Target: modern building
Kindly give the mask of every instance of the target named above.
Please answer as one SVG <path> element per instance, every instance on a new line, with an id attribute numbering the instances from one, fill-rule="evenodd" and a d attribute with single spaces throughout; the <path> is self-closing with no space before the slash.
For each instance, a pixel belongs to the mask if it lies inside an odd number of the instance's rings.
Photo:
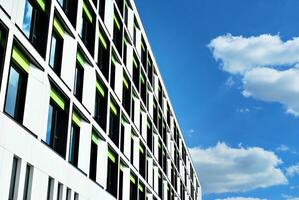
<path id="1" fill-rule="evenodd" d="M 0 200 L 8 200 L 111 200 L 201 200 L 201 187 L 163 82 L 133 0 L 0 0 L 0 186 Z"/>

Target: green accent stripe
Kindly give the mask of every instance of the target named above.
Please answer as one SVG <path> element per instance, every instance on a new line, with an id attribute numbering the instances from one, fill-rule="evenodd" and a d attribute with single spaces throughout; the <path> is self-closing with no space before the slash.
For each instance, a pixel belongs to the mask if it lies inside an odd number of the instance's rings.
<path id="1" fill-rule="evenodd" d="M 64 100 L 60 95 L 55 89 L 51 88 L 51 91 L 50 96 L 62 110 L 65 110 L 65 102 Z"/>
<path id="2" fill-rule="evenodd" d="M 18 63 L 18 66 L 25 70 L 25 72 L 29 73 L 30 63 L 29 61 L 18 48 L 14 47 L 13 48 L 12 57 L 14 61 L 15 61 L 17 65 Z"/>
<path id="3" fill-rule="evenodd" d="M 139 146 L 139 149 L 142 154 L 144 154 L 144 150 L 142 146 Z"/>
<path id="4" fill-rule="evenodd" d="M 145 80 L 143 74 L 140 75 L 140 76 L 142 84 L 146 83 L 145 82 Z"/>
<path id="5" fill-rule="evenodd" d="M 85 62 L 85 60 L 80 52 L 77 52 L 77 57 L 76 55 L 77 60 L 80 65 L 80 66 L 84 68 Z"/>
<path id="6" fill-rule="evenodd" d="M 124 169 L 124 166 L 121 162 L 120 164 L 120 169 L 123 173 Z"/>
<path id="7" fill-rule="evenodd" d="M 85 2 L 84 0 L 83 3 L 83 10 L 91 24 L 93 22 L 93 18 L 89 8 Z"/>
<path id="8" fill-rule="evenodd" d="M 133 63 L 136 69 L 137 67 L 138 69 L 138 65 L 136 60 L 134 56 L 133 57 Z"/>
<path id="9" fill-rule="evenodd" d="M 72 116 L 72 120 L 76 125 L 80 127 L 81 125 L 81 119 L 79 115 L 75 112 L 73 112 Z"/>
<path id="10" fill-rule="evenodd" d="M 99 138 L 96 133 L 93 132 L 92 134 L 92 138 L 91 138 L 93 142 L 97 145 L 98 145 L 99 140 L 98 142 Z"/>
<path id="11" fill-rule="evenodd" d="M 145 51 L 145 47 L 143 43 L 144 42 L 141 42 L 141 46 L 143 51 Z"/>
<path id="12" fill-rule="evenodd" d="M 161 174 L 162 173 L 158 172 L 158 177 L 161 178 Z"/>
<path id="13" fill-rule="evenodd" d="M 55 29 L 59 34 L 63 39 L 64 37 L 65 31 L 63 27 L 57 18 L 55 16 L 54 21 L 54 27 Z"/>
<path id="14" fill-rule="evenodd" d="M 150 130 L 151 126 L 149 122 L 148 123 L 147 121 L 147 126 Z"/>
<path id="15" fill-rule="evenodd" d="M 115 15 L 114 16 L 114 21 L 119 31 L 121 29 L 119 21 Z"/>
<path id="16" fill-rule="evenodd" d="M 124 76 L 123 78 L 123 82 L 126 88 L 129 89 L 129 85 L 127 80 Z"/>
<path id="17" fill-rule="evenodd" d="M 46 9 L 46 7 L 45 0 L 37 0 L 38 5 L 40 6 L 43 11 L 47 10 Z"/>
<path id="18" fill-rule="evenodd" d="M 96 83 L 96 87 L 97 89 L 103 97 L 105 96 L 105 92 L 103 87 L 101 83 L 98 81 Z"/>
<path id="19" fill-rule="evenodd" d="M 132 175 L 130 175 L 130 181 L 134 184 L 136 184 L 136 181 L 134 176 Z"/>
<path id="20" fill-rule="evenodd" d="M 138 189 L 142 192 L 144 192 L 144 186 L 140 184 L 138 184 Z"/>
<path id="21" fill-rule="evenodd" d="M 101 30 L 99 30 L 99 38 L 102 46 L 106 49 L 107 49 L 107 45 L 108 46 L 105 38 Z"/>
<path id="22" fill-rule="evenodd" d="M 117 109 L 115 105 L 111 100 L 110 102 L 110 108 L 112 112 L 116 115 L 117 115 Z"/>
<path id="23" fill-rule="evenodd" d="M 110 150 L 108 150 L 108 157 L 114 164 L 116 161 L 116 160 L 114 152 L 113 152 Z"/>
<path id="24" fill-rule="evenodd" d="M 116 56 L 112 55 L 112 62 L 115 66 L 116 65 L 116 61 L 117 62 L 115 57 Z"/>

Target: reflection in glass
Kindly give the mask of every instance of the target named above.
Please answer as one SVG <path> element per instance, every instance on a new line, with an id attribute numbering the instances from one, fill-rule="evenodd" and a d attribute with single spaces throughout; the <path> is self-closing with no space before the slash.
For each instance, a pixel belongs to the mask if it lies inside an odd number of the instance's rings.
<path id="1" fill-rule="evenodd" d="M 15 67 L 11 67 L 9 78 L 7 94 L 6 100 L 5 111 L 11 116 L 15 118 L 16 116 L 17 99 L 18 95 L 18 89 L 20 81 L 20 74 L 13 68 Z"/>
<path id="2" fill-rule="evenodd" d="M 27 37 L 28 39 L 30 36 L 30 32 L 31 26 L 32 16 L 33 8 L 31 4 L 30 4 L 28 0 L 27 0 L 25 6 L 25 10 L 23 20 L 23 27 L 22 29 L 24 33 Z"/>

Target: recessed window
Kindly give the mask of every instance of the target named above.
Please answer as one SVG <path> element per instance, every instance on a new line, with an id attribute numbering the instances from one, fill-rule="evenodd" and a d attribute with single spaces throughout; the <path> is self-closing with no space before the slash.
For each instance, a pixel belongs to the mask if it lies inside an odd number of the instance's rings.
<path id="1" fill-rule="evenodd" d="M 25 10 L 23 20 L 23 24 L 22 28 L 23 32 L 31 43 L 36 49 L 42 57 L 45 57 L 46 50 L 47 44 L 47 39 L 48 29 L 46 28 L 39 28 L 42 27 L 46 26 L 49 22 L 48 10 L 49 5 L 47 0 L 40 0 L 36 1 L 32 0 L 25 0 Z"/>
<path id="2" fill-rule="evenodd" d="M 158 195 L 162 200 L 163 188 L 163 183 L 161 173 L 162 172 L 158 171 Z"/>
<path id="3" fill-rule="evenodd" d="M 152 145 L 153 147 L 152 143 L 153 139 L 152 130 L 152 125 L 149 118 L 148 117 L 147 124 L 147 146 L 148 146 L 151 151 L 152 149 Z"/>
<path id="4" fill-rule="evenodd" d="M 26 57 L 17 47 L 13 47 L 12 54 L 12 60 L 10 69 L 9 74 L 7 90 L 5 102 L 5 112 L 17 121 L 17 122 L 22 123 L 23 119 L 25 101 L 28 75 L 30 62 L 29 61 Z"/>
<path id="5" fill-rule="evenodd" d="M 109 127 L 109 137 L 113 142 L 116 146 L 119 146 L 119 129 L 120 123 L 119 112 L 119 108 L 116 104 L 114 100 L 110 100 L 110 110 Z"/>
<path id="6" fill-rule="evenodd" d="M 69 188 L 67 188 L 66 196 L 66 200 L 71 200 L 71 189 Z"/>
<path id="7" fill-rule="evenodd" d="M 130 200 L 137 200 L 137 179 L 135 175 L 131 174 L 130 177 Z"/>
<path id="8" fill-rule="evenodd" d="M 125 147 L 124 143 L 125 139 L 124 140 L 125 136 L 125 128 L 126 124 L 127 124 L 129 123 L 127 119 L 123 116 L 122 115 L 121 124 L 121 129 L 120 144 L 120 149 L 123 154 L 124 152 L 124 145 Z"/>
<path id="9" fill-rule="evenodd" d="M 124 171 L 123 173 L 124 169 L 124 165 L 122 161 L 120 162 L 119 173 L 119 182 L 118 191 L 119 189 L 118 193 L 119 197 L 118 200 L 123 200 L 123 181 Z"/>
<path id="10" fill-rule="evenodd" d="M 131 136 L 131 146 L 130 157 L 130 161 L 132 165 L 134 162 L 134 138 L 136 137 L 134 133 L 132 131 Z"/>
<path id="11" fill-rule="evenodd" d="M 74 86 L 74 91 L 73 91 L 76 98 L 81 102 L 82 100 L 83 89 L 84 73 L 85 60 L 81 53 L 79 51 L 77 54 L 77 60 L 75 69 Z"/>
<path id="12" fill-rule="evenodd" d="M 102 20 L 104 21 L 105 11 L 105 1 L 107 0 L 99 0 L 99 14 Z"/>
<path id="13" fill-rule="evenodd" d="M 48 183 L 47 196 L 47 200 L 53 200 L 54 186 L 54 179 L 50 177 L 48 179 Z"/>
<path id="14" fill-rule="evenodd" d="M 108 151 L 108 159 L 107 176 L 107 191 L 112 195 L 115 197 L 117 197 L 117 193 L 118 173 L 118 158 L 116 153 L 110 149 Z"/>
<path id="15" fill-rule="evenodd" d="M 96 87 L 96 91 L 95 110 L 95 115 L 94 117 L 96 121 L 104 131 L 106 131 L 106 127 L 107 111 L 107 100 L 108 102 L 107 95 L 107 89 L 104 85 L 100 80 L 97 80 Z"/>
<path id="16" fill-rule="evenodd" d="M 98 135 L 99 134 L 94 131 L 92 133 L 91 144 L 90 159 L 90 163 L 89 176 L 91 180 L 96 181 L 97 173 L 97 167 L 98 149 L 98 142 L 99 144 L 100 139 Z"/>
<path id="17" fill-rule="evenodd" d="M 46 143 L 55 151 L 61 156 L 65 158 L 66 152 L 67 135 L 68 119 L 68 112 L 67 103 L 64 97 L 60 94 L 56 88 L 52 87 L 51 90 L 50 97 L 50 101 L 48 113 L 48 121 L 47 130 Z"/>
<path id="18" fill-rule="evenodd" d="M 143 67 L 146 72 L 147 70 L 147 46 L 146 46 L 144 38 L 142 38 L 141 45 L 141 62 Z"/>
<path id="19" fill-rule="evenodd" d="M 1 22 L 0 24 L 0 89 L 1 87 L 2 77 L 4 62 L 6 49 L 7 37 L 7 30 L 2 24 Z"/>
<path id="20" fill-rule="evenodd" d="M 24 189 L 23 196 L 23 200 L 27 200 L 31 199 L 31 195 L 32 183 L 33 171 L 33 167 L 27 164 L 26 169 L 25 178 Z"/>
<path id="21" fill-rule="evenodd" d="M 133 81 L 135 86 L 137 90 L 139 90 L 139 86 L 140 74 L 139 63 L 136 55 L 134 53 L 133 58 Z"/>
<path id="22" fill-rule="evenodd" d="M 114 16 L 114 20 L 113 37 L 113 42 L 116 47 L 117 50 L 120 55 L 122 55 L 122 40 L 123 36 L 122 35 L 123 31 L 123 27 L 121 26 L 123 26 L 119 16 L 118 16 L 115 11 Z"/>
<path id="23" fill-rule="evenodd" d="M 109 68 L 110 52 L 109 54 L 110 43 L 107 37 L 102 28 L 100 28 L 99 31 L 99 42 L 100 44 L 98 46 L 98 60 L 97 64 L 99 68 L 103 74 L 107 81 L 109 77 Z"/>
<path id="24" fill-rule="evenodd" d="M 69 153 L 69 162 L 75 166 L 77 167 L 78 165 L 79 146 L 80 138 L 80 134 L 81 118 L 77 112 L 75 110 L 72 115 L 72 123 L 70 136 Z"/>
<path id="25" fill-rule="evenodd" d="M 58 0 L 59 3 L 64 11 L 66 15 L 75 29 L 76 26 L 76 24 L 77 10 L 78 0 Z"/>
<path id="26" fill-rule="evenodd" d="M 91 6 L 88 4 L 86 0 L 84 0 L 83 3 L 83 10 L 81 28 L 80 35 L 83 42 L 92 56 L 93 56 L 94 52 L 95 36 L 95 15 L 92 10 Z"/>
<path id="27" fill-rule="evenodd" d="M 57 190 L 57 200 L 62 200 L 63 194 L 63 185 L 60 183 L 58 183 Z"/>
<path id="28" fill-rule="evenodd" d="M 141 98 L 144 104 L 147 105 L 147 101 L 146 103 L 147 97 L 147 87 L 145 75 L 144 75 L 142 72 L 140 76 L 141 84 L 140 90 L 141 96 Z"/>
<path id="29" fill-rule="evenodd" d="M 19 167 L 20 169 L 19 163 L 19 159 L 15 157 L 13 159 L 11 175 L 10 183 L 9 198 L 7 199 L 12 200 L 13 200 L 17 198 L 18 182 L 18 178 L 20 174 L 19 173 L 20 171 Z"/>
<path id="30" fill-rule="evenodd" d="M 122 98 L 122 102 L 123 106 L 128 114 L 129 115 L 130 115 L 131 101 L 131 83 L 126 75 L 124 73 L 123 80 L 123 87 Z"/>
<path id="31" fill-rule="evenodd" d="M 138 194 L 139 198 L 139 200 L 145 200 L 145 188 L 144 184 L 140 183 L 138 185 L 139 196 Z"/>
<path id="32" fill-rule="evenodd" d="M 139 150 L 139 172 L 142 177 L 145 178 L 146 166 L 146 153 L 144 145 L 140 143 Z"/>

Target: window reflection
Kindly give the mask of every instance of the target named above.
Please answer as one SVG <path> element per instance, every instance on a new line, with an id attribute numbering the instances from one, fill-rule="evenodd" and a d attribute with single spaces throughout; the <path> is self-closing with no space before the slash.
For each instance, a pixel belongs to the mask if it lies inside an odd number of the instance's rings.
<path id="1" fill-rule="evenodd" d="M 30 36 L 31 25 L 32 17 L 33 8 L 32 5 L 28 2 L 30 1 L 26 1 L 25 8 L 24 16 L 23 21 L 23 29 L 22 29 L 24 33 L 27 37 L 28 39 Z"/>

